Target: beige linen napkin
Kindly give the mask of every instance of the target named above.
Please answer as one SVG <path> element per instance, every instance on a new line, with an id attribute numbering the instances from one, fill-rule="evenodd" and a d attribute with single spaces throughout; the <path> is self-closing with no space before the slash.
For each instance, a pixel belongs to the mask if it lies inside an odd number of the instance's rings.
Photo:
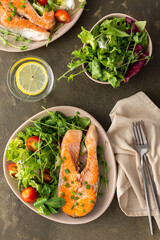
<path id="1" fill-rule="evenodd" d="M 128 216 L 147 216 L 147 212 L 144 193 L 143 187 L 142 176 L 140 161 L 140 157 L 134 149 L 133 144 L 131 129 L 131 125 L 133 121 L 139 120 L 143 120 L 146 130 L 147 137 L 149 144 L 149 149 L 147 154 L 148 160 L 155 185 L 158 197 L 160 204 L 160 110 L 142 91 L 130 97 L 119 101 L 118 101 L 112 110 L 110 116 L 112 123 L 107 134 L 111 142 L 117 163 L 118 163 L 117 191 L 117 194 L 119 205 L 123 212 Z M 149 182 L 148 181 L 150 202 L 152 211 L 152 216 L 154 216 L 160 230 L 160 220 L 152 194 Z"/>

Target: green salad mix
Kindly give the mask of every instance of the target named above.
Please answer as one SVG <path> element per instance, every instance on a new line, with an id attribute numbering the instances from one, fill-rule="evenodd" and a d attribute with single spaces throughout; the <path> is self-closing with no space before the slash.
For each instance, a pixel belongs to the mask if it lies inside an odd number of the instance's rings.
<path id="1" fill-rule="evenodd" d="M 119 86 L 121 81 L 128 82 L 129 78 L 139 72 L 145 64 L 149 58 L 148 53 L 146 50 L 148 46 L 148 38 L 147 34 L 145 30 L 146 21 L 134 21 L 128 17 L 124 18 L 117 18 L 107 19 L 95 26 L 92 32 L 87 31 L 86 29 L 82 27 L 82 32 L 78 36 L 81 40 L 84 46 L 79 49 L 72 52 L 73 57 L 71 62 L 68 65 L 69 70 L 65 73 L 58 79 L 65 77 L 69 81 L 74 79 L 72 78 L 83 72 L 86 71 L 91 75 L 91 77 L 97 80 L 107 82 L 111 84 L 115 88 Z M 68 75 L 68 74 L 81 65 L 85 66 L 83 70 L 77 73 Z"/>
<path id="2" fill-rule="evenodd" d="M 83 130 L 82 147 L 84 149 L 84 141 L 87 130 L 90 123 L 90 119 L 85 117 L 80 117 L 78 111 L 75 116 L 65 117 L 62 113 L 58 112 L 52 113 L 54 112 L 47 111 L 48 115 L 40 119 L 33 122 L 35 126 L 29 126 L 25 128 L 25 131 L 21 131 L 17 134 L 16 138 L 10 141 L 7 149 L 6 154 L 7 161 L 13 161 L 9 166 L 14 164 L 17 168 L 16 173 L 14 168 L 9 171 L 11 177 L 18 181 L 18 188 L 21 193 L 28 188 L 32 188 L 36 190 L 37 196 L 34 201 L 25 201 L 30 203 L 34 202 L 34 205 L 37 209 L 39 214 L 49 215 L 50 213 L 54 214 L 59 212 L 60 208 L 65 205 L 65 200 L 62 198 L 57 196 L 58 181 L 58 177 L 61 163 L 64 159 L 61 159 L 60 147 L 61 141 L 66 132 L 71 129 Z M 103 158 L 102 154 L 100 152 L 103 150 L 99 147 L 98 153 L 99 153 L 99 159 L 101 165 L 105 165 L 106 170 L 107 168 L 106 163 Z M 107 183 L 107 175 L 104 175 L 105 178 L 101 177 L 101 183 Z M 30 139 L 35 141 L 27 141 Z M 24 202 L 23 195 L 21 195 Z"/>

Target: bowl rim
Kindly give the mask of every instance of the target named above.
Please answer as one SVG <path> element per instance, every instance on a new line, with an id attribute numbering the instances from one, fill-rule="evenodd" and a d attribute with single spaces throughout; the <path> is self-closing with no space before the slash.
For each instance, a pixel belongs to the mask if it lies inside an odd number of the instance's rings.
<path id="1" fill-rule="evenodd" d="M 135 21 L 139 21 L 138 20 L 131 16 L 123 13 L 111 13 L 106 15 L 96 22 L 90 30 L 91 33 L 92 31 L 97 24 L 98 26 L 98 24 L 106 19 L 109 19 L 115 17 L 120 17 L 118 18 L 124 17 L 128 17 L 133 20 Z M 148 36 L 148 47 L 147 49 L 150 57 L 152 56 L 153 46 L 151 38 L 147 30 L 145 29 L 146 32 Z M 93 81 L 97 83 L 107 85 L 112 85 L 108 82 L 104 82 L 104 81 L 97 80 L 91 77 L 89 73 L 86 71 L 83 72 L 85 73 L 87 77 L 91 79 Z M 84 64 L 82 64 L 82 67 L 84 71 L 84 65 Z M 147 60 L 146 64 L 145 62 L 145 67 L 146 65 L 147 64 L 149 60 Z M 86 44 L 83 44 L 83 48 L 84 48 Z"/>

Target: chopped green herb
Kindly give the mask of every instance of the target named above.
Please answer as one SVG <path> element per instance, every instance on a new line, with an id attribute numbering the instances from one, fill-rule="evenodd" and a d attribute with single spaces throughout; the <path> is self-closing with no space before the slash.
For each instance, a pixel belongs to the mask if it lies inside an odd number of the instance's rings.
<path id="1" fill-rule="evenodd" d="M 9 21 L 11 21 L 11 17 L 10 16 L 6 19 Z"/>
<path id="2" fill-rule="evenodd" d="M 77 200 L 80 198 L 76 197 L 73 199 Z"/>
<path id="3" fill-rule="evenodd" d="M 73 209 L 75 206 L 74 205 L 70 208 Z"/>
<path id="4" fill-rule="evenodd" d="M 75 201 L 74 205 L 77 206 L 80 204 L 76 202 Z"/>
<path id="5" fill-rule="evenodd" d="M 80 192 L 77 194 L 81 196 L 83 194 Z"/>
<path id="6" fill-rule="evenodd" d="M 83 183 L 88 184 L 88 182 L 86 181 Z"/>
<path id="7" fill-rule="evenodd" d="M 92 200 L 89 202 L 94 203 L 94 201 Z"/>
<path id="8" fill-rule="evenodd" d="M 84 205 L 85 204 L 81 204 L 82 208 Z"/>
<path id="9" fill-rule="evenodd" d="M 13 8 L 13 3 L 11 2 L 9 2 L 9 7 L 12 8 Z"/>
<path id="10" fill-rule="evenodd" d="M 21 2 L 25 4 L 25 0 L 21 0 Z"/>
<path id="11" fill-rule="evenodd" d="M 75 182 L 71 181 L 71 185 L 72 184 Z"/>
<path id="12" fill-rule="evenodd" d="M 74 196 L 72 195 L 69 197 L 72 199 L 74 199 Z"/>
<path id="13" fill-rule="evenodd" d="M 62 192 L 61 195 L 63 197 L 66 195 Z"/>
<path id="14" fill-rule="evenodd" d="M 23 5 L 19 6 L 23 9 L 25 8 L 25 5 Z"/>
<path id="15" fill-rule="evenodd" d="M 70 173 L 69 169 L 66 169 L 64 170 L 66 174 L 69 174 Z"/>
<path id="16" fill-rule="evenodd" d="M 71 191 L 73 192 L 71 193 L 75 195 L 77 193 L 75 191 Z"/>
<path id="17" fill-rule="evenodd" d="M 17 14 L 14 12 L 11 13 L 12 17 L 13 17 Z"/>
<path id="18" fill-rule="evenodd" d="M 66 181 L 66 177 L 64 176 L 63 175 L 63 180 Z"/>
<path id="19" fill-rule="evenodd" d="M 63 157 L 63 160 L 66 160 L 66 157 Z"/>
<path id="20" fill-rule="evenodd" d="M 66 182 L 65 187 L 69 188 L 70 186 L 68 182 L 67 184 Z"/>
<path id="21" fill-rule="evenodd" d="M 87 184 L 86 187 L 86 189 L 90 189 L 91 185 Z"/>
<path id="22" fill-rule="evenodd" d="M 85 209 L 83 209 L 82 212 L 85 213 Z"/>

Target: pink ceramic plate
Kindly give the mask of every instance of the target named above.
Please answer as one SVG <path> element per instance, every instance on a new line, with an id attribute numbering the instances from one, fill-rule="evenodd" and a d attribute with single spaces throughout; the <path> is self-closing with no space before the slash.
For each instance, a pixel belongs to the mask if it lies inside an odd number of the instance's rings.
<path id="1" fill-rule="evenodd" d="M 84 116 L 90 118 L 92 123 L 96 125 L 98 133 L 99 139 L 99 145 L 101 145 L 104 149 L 104 157 L 109 167 L 108 176 L 109 183 L 108 184 L 108 193 L 104 185 L 102 190 L 103 192 L 103 196 L 98 198 L 95 206 L 91 213 L 81 218 L 72 218 L 66 215 L 62 212 L 58 213 L 58 214 L 46 216 L 42 215 L 43 216 L 53 221 L 69 224 L 81 224 L 89 222 L 94 220 L 99 217 L 106 211 L 109 206 L 110 205 L 115 193 L 116 185 L 116 165 L 113 152 L 108 138 L 105 131 L 96 119 L 86 112 L 85 111 L 75 107 L 65 106 L 61 106 L 57 107 L 53 107 L 49 109 L 48 110 L 53 112 L 58 111 L 62 113 L 67 116 L 71 116 L 75 115 L 77 111 L 80 112 L 80 116 Z M 8 172 L 7 167 L 9 163 L 9 162 L 6 161 L 6 151 L 5 149 L 3 160 L 3 168 L 5 177 L 10 187 L 15 194 L 26 206 L 30 208 L 34 211 L 37 212 L 36 208 L 34 208 L 33 204 L 26 204 L 21 198 L 20 192 L 18 190 L 18 185 L 17 181 L 11 178 Z M 15 131 L 9 140 L 7 145 L 6 148 L 7 149 L 10 140 L 16 137 L 16 134 L 20 131 L 24 131 L 27 126 L 31 126 L 31 124 L 30 120 L 36 120 L 43 117 L 47 115 L 46 111 L 42 111 L 26 121 Z"/>
<path id="2" fill-rule="evenodd" d="M 52 36 L 50 43 L 54 41 L 63 35 L 72 28 L 75 23 L 77 22 L 83 11 L 83 8 L 80 8 L 76 13 L 71 16 L 71 21 L 58 29 Z M 24 51 L 28 51 L 36 49 L 46 45 L 47 41 L 45 40 L 43 41 L 32 41 L 29 45 L 29 47 Z M 14 48 L 8 45 L 3 45 L 2 41 L 0 41 L 0 50 L 6 51 L 9 52 L 22 52 L 21 50 Z M 72 10 L 68 11 L 69 13 L 70 14 L 76 10 L 82 2 L 79 2 L 79 0 L 75 0 L 75 8 Z M 22 44 L 22 42 L 15 42 L 14 40 L 14 45 L 19 46 L 23 45 Z"/>

